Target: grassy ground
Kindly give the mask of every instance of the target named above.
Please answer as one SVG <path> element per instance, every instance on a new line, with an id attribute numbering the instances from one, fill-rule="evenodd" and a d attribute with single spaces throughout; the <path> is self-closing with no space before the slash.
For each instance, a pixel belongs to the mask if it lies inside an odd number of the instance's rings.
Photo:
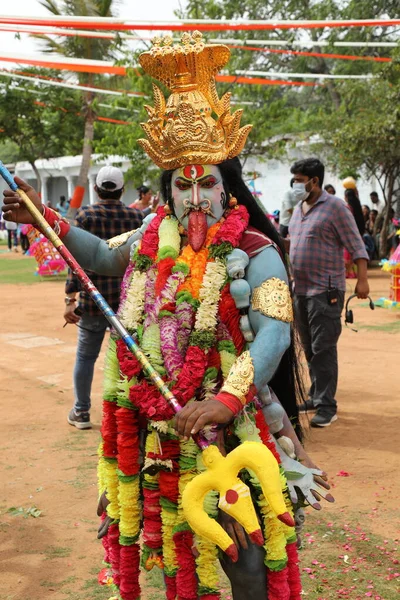
<path id="1" fill-rule="evenodd" d="M 35 259 L 27 256 L 23 257 L 23 260 L 11 260 L 2 255 L 4 251 L 2 246 L 0 250 L 0 284 L 33 284 L 50 279 L 36 275 L 37 263 Z M 57 280 L 64 281 L 66 276 L 67 275 L 61 275 L 56 277 L 51 277 L 52 281 Z"/>

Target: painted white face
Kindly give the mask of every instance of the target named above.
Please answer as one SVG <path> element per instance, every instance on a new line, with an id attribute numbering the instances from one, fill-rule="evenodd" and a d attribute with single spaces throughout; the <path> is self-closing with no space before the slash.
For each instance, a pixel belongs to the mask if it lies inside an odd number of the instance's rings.
<path id="1" fill-rule="evenodd" d="M 226 196 L 222 181 L 222 177 L 218 167 L 214 165 L 188 165 L 178 169 L 173 172 L 171 184 L 175 215 L 186 230 L 188 229 L 189 217 L 190 213 L 195 212 L 201 212 L 206 215 L 207 225 L 209 227 L 219 221 L 223 215 L 226 203 Z"/>

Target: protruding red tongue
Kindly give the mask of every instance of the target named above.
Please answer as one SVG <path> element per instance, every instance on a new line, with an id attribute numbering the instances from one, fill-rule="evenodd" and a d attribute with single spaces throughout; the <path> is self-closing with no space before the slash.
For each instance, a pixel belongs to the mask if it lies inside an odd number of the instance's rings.
<path id="1" fill-rule="evenodd" d="M 201 211 L 196 211 L 192 210 L 189 214 L 188 219 L 188 240 L 190 245 L 195 252 L 199 251 L 205 242 L 207 234 L 207 219 L 206 214 Z"/>

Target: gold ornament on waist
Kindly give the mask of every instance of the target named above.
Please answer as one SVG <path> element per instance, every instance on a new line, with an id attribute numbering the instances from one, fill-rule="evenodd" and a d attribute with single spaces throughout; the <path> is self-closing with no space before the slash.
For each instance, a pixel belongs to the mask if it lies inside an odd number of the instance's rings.
<path id="1" fill-rule="evenodd" d="M 172 45 L 172 37 L 154 38 L 152 49 L 140 55 L 139 62 L 145 71 L 163 84 L 172 92 L 167 103 L 161 90 L 153 83 L 154 107 L 145 106 L 150 119 L 141 125 L 148 138 L 137 140 L 156 165 L 164 169 L 174 169 L 190 164 L 217 164 L 227 159 L 237 156 L 242 150 L 252 126 L 250 125 L 240 128 L 241 109 L 230 115 L 230 92 L 219 99 L 215 85 L 215 76 L 228 62 L 230 54 L 229 48 L 223 45 L 204 44 L 201 32 L 195 31 L 191 36 L 188 32 L 182 35 L 182 45 Z"/>
<path id="2" fill-rule="evenodd" d="M 119 247 L 126 243 L 129 238 L 137 231 L 137 229 L 133 229 L 135 230 L 132 230 L 116 236 L 107 240 L 107 244 L 111 249 Z"/>
<path id="3" fill-rule="evenodd" d="M 265 316 L 289 323 L 293 321 L 293 306 L 289 288 L 286 282 L 275 277 L 265 281 L 258 287 L 253 290 L 251 305 L 253 311 L 259 311 Z"/>
<path id="4" fill-rule="evenodd" d="M 254 381 L 254 370 L 253 361 L 249 351 L 245 351 L 236 359 L 230 370 L 227 378 L 220 391 L 229 393 L 235 396 L 245 405 L 247 400 L 247 396 Z"/>

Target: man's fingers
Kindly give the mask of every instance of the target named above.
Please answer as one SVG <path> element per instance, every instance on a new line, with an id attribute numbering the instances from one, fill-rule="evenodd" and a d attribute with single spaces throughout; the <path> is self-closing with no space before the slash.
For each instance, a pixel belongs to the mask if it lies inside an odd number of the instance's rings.
<path id="1" fill-rule="evenodd" d="M 16 176 L 14 179 L 15 182 L 18 186 L 20 188 L 24 191 L 27 192 L 31 190 L 33 188 L 29 184 L 22 179 Z"/>
<path id="2" fill-rule="evenodd" d="M 237 539 L 235 530 L 232 523 L 229 523 L 226 528 L 226 531 L 229 536 L 230 536 L 238 550 L 240 549 L 240 545 L 238 539 Z"/>
<path id="3" fill-rule="evenodd" d="M 202 413 L 197 419 L 190 429 L 190 434 L 193 435 L 197 434 L 200 430 L 204 428 L 205 425 L 212 423 L 213 419 L 211 413 Z"/>
<path id="4" fill-rule="evenodd" d="M 245 533 L 243 528 L 236 520 L 233 524 L 233 528 L 235 532 L 236 537 L 240 545 L 244 550 L 248 550 L 248 545 Z"/>
<path id="5" fill-rule="evenodd" d="M 185 434 L 186 426 L 187 421 L 190 417 L 197 409 L 197 407 L 193 405 L 188 405 L 181 411 L 175 416 L 175 429 L 180 436 L 190 437 L 190 428 L 188 428 L 188 434 Z"/>

